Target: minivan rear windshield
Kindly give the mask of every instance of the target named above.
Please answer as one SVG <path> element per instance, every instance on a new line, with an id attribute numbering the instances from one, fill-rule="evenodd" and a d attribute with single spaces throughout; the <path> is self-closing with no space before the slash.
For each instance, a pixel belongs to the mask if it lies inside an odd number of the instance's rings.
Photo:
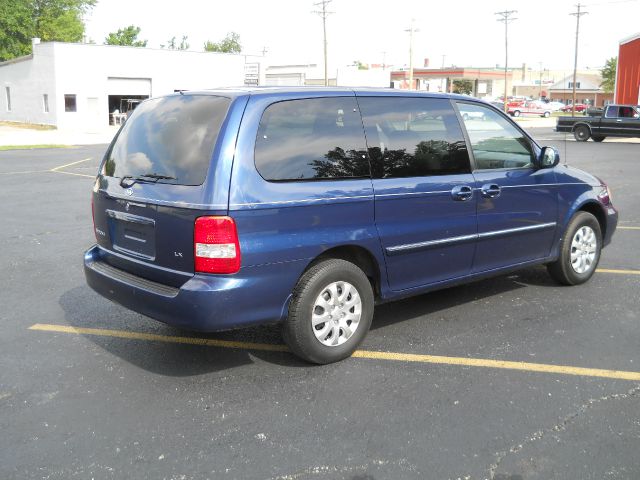
<path id="1" fill-rule="evenodd" d="M 228 110 L 230 102 L 229 98 L 208 95 L 187 95 L 163 97 L 149 100 L 140 104 L 126 122 L 107 155 L 102 174 L 106 176 L 137 181 L 186 185 L 200 185 L 204 182 L 220 128 Z"/>

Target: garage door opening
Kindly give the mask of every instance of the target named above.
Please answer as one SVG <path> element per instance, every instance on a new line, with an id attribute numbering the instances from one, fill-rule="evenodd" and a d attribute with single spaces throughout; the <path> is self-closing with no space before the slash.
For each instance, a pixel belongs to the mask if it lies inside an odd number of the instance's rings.
<path id="1" fill-rule="evenodd" d="M 148 95 L 108 95 L 109 125 L 120 125 L 137 106 L 140 102 L 148 98 Z"/>

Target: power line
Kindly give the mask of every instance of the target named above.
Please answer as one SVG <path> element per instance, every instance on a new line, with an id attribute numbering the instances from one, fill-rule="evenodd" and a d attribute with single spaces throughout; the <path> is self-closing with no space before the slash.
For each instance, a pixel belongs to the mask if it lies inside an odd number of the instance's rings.
<path id="1" fill-rule="evenodd" d="M 569 14 L 576 17 L 576 36 L 575 43 L 574 66 L 573 74 L 572 91 L 572 116 L 575 116 L 576 94 L 577 67 L 578 53 L 578 48 L 580 17 L 589 13 L 581 10 L 582 5 L 579 3 L 576 5 L 577 11 Z"/>
<path id="2" fill-rule="evenodd" d="M 323 23 L 323 31 L 324 53 L 324 81 L 325 87 L 329 85 L 328 79 L 327 60 L 328 56 L 327 51 L 327 44 L 326 21 L 327 17 L 334 12 L 327 11 L 327 7 L 333 0 L 322 0 L 312 5 L 323 8 L 321 10 L 312 12 L 319 15 L 322 19 Z"/>
<path id="3" fill-rule="evenodd" d="M 494 13 L 500 17 L 496 20 L 504 23 L 505 27 L 505 55 L 504 78 L 504 111 L 507 112 L 508 110 L 508 92 L 507 83 L 508 61 L 508 24 L 513 21 L 517 19 L 517 17 L 512 17 L 518 10 L 507 10 L 503 11 Z"/>

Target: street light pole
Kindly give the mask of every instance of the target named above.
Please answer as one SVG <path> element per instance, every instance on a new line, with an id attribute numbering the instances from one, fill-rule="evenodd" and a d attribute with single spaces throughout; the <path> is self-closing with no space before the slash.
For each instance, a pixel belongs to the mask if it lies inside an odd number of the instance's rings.
<path id="1" fill-rule="evenodd" d="M 504 111 L 507 112 L 508 110 L 508 91 L 507 84 L 508 62 L 508 23 L 518 18 L 510 18 L 513 14 L 517 13 L 517 10 L 506 10 L 504 11 L 494 13 L 500 17 L 496 20 L 504 23 L 505 27 L 505 55 L 504 78 Z"/>

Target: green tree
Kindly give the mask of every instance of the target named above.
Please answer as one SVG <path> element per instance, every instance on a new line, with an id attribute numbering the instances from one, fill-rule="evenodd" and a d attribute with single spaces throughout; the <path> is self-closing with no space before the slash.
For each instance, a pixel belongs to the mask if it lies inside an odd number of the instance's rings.
<path id="1" fill-rule="evenodd" d="M 83 15 L 96 4 L 96 0 L 0 0 L 0 61 L 11 59 L 31 52 L 31 38 L 37 37 L 44 41 L 81 42 L 84 32 Z"/>
<path id="2" fill-rule="evenodd" d="M 358 60 L 355 60 L 354 63 L 358 70 L 368 70 L 369 68 L 370 67 L 366 64 Z"/>
<path id="3" fill-rule="evenodd" d="M 464 80 L 453 80 L 453 92 L 460 94 L 466 94 L 468 95 L 472 93 L 473 89 L 473 83 L 471 80 L 467 80 L 463 79 Z"/>
<path id="4" fill-rule="evenodd" d="M 29 54 L 31 50 L 31 40 L 33 29 L 33 24 L 31 4 L 30 0 L 0 0 L 0 61 L 3 61 L 20 56 Z"/>
<path id="5" fill-rule="evenodd" d="M 600 85 L 606 93 L 611 93 L 614 91 L 615 85 L 617 66 L 617 57 L 612 57 L 605 62 L 605 66 L 600 70 L 602 77 L 603 81 Z"/>
<path id="6" fill-rule="evenodd" d="M 108 45 L 115 45 L 139 47 L 147 47 L 147 40 L 138 40 L 138 36 L 141 30 L 139 27 L 131 25 L 114 32 L 109 33 L 104 43 Z"/>
<path id="7" fill-rule="evenodd" d="M 242 49 L 240 42 L 240 35 L 234 32 L 229 32 L 224 39 L 217 43 L 207 40 L 204 45 L 204 50 L 208 52 L 235 53 L 240 53 Z"/>
<path id="8" fill-rule="evenodd" d="M 176 44 L 176 37 L 174 36 L 166 42 L 168 43 L 160 45 L 161 48 L 166 48 L 172 50 L 187 50 L 190 46 L 187 40 L 189 36 L 183 36 L 180 44 Z"/>

